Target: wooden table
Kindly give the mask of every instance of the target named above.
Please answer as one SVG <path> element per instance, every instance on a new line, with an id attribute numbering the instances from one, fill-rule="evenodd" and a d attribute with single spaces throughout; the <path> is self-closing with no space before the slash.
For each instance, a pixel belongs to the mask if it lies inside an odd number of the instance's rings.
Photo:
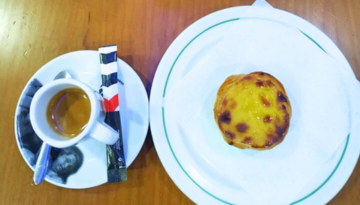
<path id="1" fill-rule="evenodd" d="M 102 185 L 91 189 L 77 190 L 64 189 L 45 182 L 36 187 L 32 180 L 33 173 L 23 160 L 17 147 L 14 135 L 14 116 L 16 103 L 23 88 L 31 76 L 44 64 L 57 56 L 71 51 L 88 49 L 95 50 L 101 45 L 118 44 L 118 56 L 131 65 L 141 78 L 149 94 L 156 69 L 165 51 L 175 38 L 188 26 L 198 19 L 213 12 L 227 7 L 252 4 L 254 0 L 104 0 L 36 0 L 32 1 L 18 0 L 7 1 L 3 0 L 0 4 L 0 95 L 2 97 L 0 111 L 0 204 L 8 205 L 13 204 L 120 204 L 194 204 L 176 186 L 169 177 L 160 162 L 153 144 L 150 132 L 140 153 L 128 170 L 128 181 Z M 268 0 L 274 7 L 291 12 L 308 20 L 328 35 L 338 46 L 347 58 L 359 79 L 360 73 L 360 0 Z M 360 164 L 359 162 L 347 183 L 329 204 L 360 204 Z"/>

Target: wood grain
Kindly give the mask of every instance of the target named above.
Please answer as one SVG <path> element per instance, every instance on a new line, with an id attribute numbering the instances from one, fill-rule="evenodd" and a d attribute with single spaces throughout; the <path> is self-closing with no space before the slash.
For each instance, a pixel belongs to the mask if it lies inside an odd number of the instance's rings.
<path id="1" fill-rule="evenodd" d="M 0 204 L 65 204 L 69 205 L 82 204 L 193 204 L 174 184 L 165 171 L 157 155 L 149 132 L 145 143 L 139 155 L 128 171 L 129 178 L 127 182 L 107 184 L 95 188 L 80 190 L 72 190 L 57 187 L 45 182 L 36 187 L 32 181 L 32 172 L 23 160 L 18 150 L 14 135 L 14 116 L 16 103 L 23 88 L 31 76 L 44 64 L 57 56 L 71 51 L 89 49 L 96 50 L 100 45 L 118 44 L 118 55 L 133 67 L 141 78 L 149 94 L 157 66 L 168 46 L 185 28 L 200 18 L 215 11 L 228 7 L 253 4 L 253 0 L 149 0 L 36 0 L 32 1 L 12 0 L 13 1 L 0 1 L 0 95 L 2 99 L 0 103 Z M 274 7 L 288 11 L 306 19 L 328 35 L 340 48 L 350 63 L 359 80 L 360 76 L 360 0 L 301 0 L 268 0 Z M 328 204 L 338 205 L 360 204 L 360 165 L 359 161 L 352 175 L 340 192 Z"/>

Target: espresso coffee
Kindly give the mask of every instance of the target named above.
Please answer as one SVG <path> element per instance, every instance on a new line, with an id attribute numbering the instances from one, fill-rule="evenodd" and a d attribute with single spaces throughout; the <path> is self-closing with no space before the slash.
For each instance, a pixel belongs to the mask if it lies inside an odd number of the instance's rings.
<path id="1" fill-rule="evenodd" d="M 50 126 L 54 131 L 62 136 L 69 138 L 75 137 L 82 132 L 85 128 L 89 120 L 91 112 L 91 107 L 89 98 L 83 90 L 78 88 L 69 88 L 61 91 L 55 94 L 51 99 L 47 107 L 47 111 L 46 113 L 47 117 L 47 121 Z"/>

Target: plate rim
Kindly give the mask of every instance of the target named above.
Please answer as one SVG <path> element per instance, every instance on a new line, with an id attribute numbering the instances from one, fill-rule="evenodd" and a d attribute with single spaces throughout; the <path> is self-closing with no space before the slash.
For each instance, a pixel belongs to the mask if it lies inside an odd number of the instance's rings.
<path id="1" fill-rule="evenodd" d="M 32 81 L 40 72 L 48 67 L 51 63 L 55 63 L 57 61 L 61 58 L 64 58 L 68 56 L 80 53 L 85 53 L 88 55 L 92 53 L 98 53 L 98 50 L 76 50 L 74 51 L 68 52 L 57 56 L 44 63 L 29 79 L 23 89 L 18 99 L 14 115 L 14 134 L 18 149 L 23 159 L 30 169 L 34 172 L 34 169 L 29 163 L 22 152 L 21 147 L 19 140 L 17 126 L 17 115 L 19 110 L 21 98 L 22 98 L 26 89 Z M 149 113 L 150 109 L 149 102 L 149 98 L 147 94 L 145 86 L 142 82 L 141 78 L 133 68 L 128 63 L 121 59 L 122 58 L 117 57 L 117 61 L 127 66 L 135 75 L 140 81 L 142 86 L 139 85 L 143 91 L 143 95 L 144 96 L 140 97 L 146 99 L 147 103 L 146 103 L 147 117 L 143 119 L 145 120 L 144 125 L 144 130 L 145 130 L 141 145 L 134 158 L 130 163 L 126 162 L 126 167 L 129 168 L 132 163 L 133 163 L 140 152 L 146 139 L 149 130 L 150 124 L 150 117 Z M 73 189 L 86 189 L 91 188 L 102 185 L 108 183 L 105 181 L 101 183 L 92 185 L 93 186 L 75 187 L 68 186 L 65 184 L 61 184 L 47 178 L 44 178 L 44 180 L 53 185 L 64 188 Z"/>
<path id="2" fill-rule="evenodd" d="M 151 132 L 155 135 L 154 131 L 155 127 L 154 123 L 156 123 L 153 116 L 154 110 L 156 106 L 154 97 L 154 92 L 161 92 L 159 91 L 155 91 L 156 83 L 158 81 L 159 75 L 167 76 L 164 85 L 162 85 L 162 80 L 158 87 L 163 87 L 162 100 L 165 96 L 166 92 L 166 87 L 168 83 L 171 73 L 177 61 L 183 52 L 187 47 L 190 44 L 199 36 L 203 33 L 219 24 L 237 20 L 241 17 L 225 20 L 217 23 L 213 23 L 213 25 L 205 29 L 198 34 L 192 34 L 191 40 L 187 43 L 181 43 L 181 47 L 184 49 L 173 49 L 175 43 L 178 43 L 182 37 L 183 39 L 186 31 L 191 27 L 198 24 L 206 18 L 219 12 L 225 12 L 231 9 L 239 9 L 240 7 L 244 8 L 250 6 L 239 6 L 237 7 L 232 7 L 217 11 L 206 16 L 198 20 L 185 29 L 173 42 L 165 53 L 161 60 L 155 75 L 151 91 L 150 100 L 150 119 Z M 185 174 L 196 186 L 209 195 L 223 203 L 227 204 L 231 204 L 209 193 L 194 181 L 184 169 L 181 165 L 172 149 L 171 144 L 169 141 L 168 136 L 166 129 L 164 108 L 161 104 L 161 110 L 162 122 L 157 122 L 162 125 L 164 131 L 159 131 L 160 133 L 164 133 L 167 143 L 174 158 L 178 165 Z M 320 33 L 322 35 L 327 37 L 328 44 L 334 44 L 329 46 L 334 47 L 336 54 L 339 59 L 343 63 L 345 67 L 351 68 L 349 64 L 344 56 L 336 45 L 320 30 L 310 23 L 300 17 L 285 11 L 274 8 L 270 8 L 278 11 L 283 12 L 284 15 L 289 15 L 298 18 L 297 20 L 303 21 L 303 24 L 308 24 L 314 32 Z M 292 202 L 291 204 L 296 204 L 301 202 L 305 200 L 314 194 L 326 184 L 331 178 L 338 168 L 346 152 L 347 146 L 350 138 L 350 134 L 346 137 L 346 142 L 342 152 L 341 156 L 334 169 L 324 182 L 320 184 L 320 186 L 305 196 Z M 158 136 L 154 138 L 154 144 L 158 153 L 160 159 L 164 167 L 176 185 L 182 190 L 184 194 L 193 199 L 190 195 L 186 193 L 180 185 L 169 172 L 170 168 L 167 169 L 165 161 L 159 152 L 160 147 L 160 143 L 156 140 Z M 175 50 L 178 54 L 175 59 L 169 58 L 171 59 L 166 61 L 173 62 L 170 68 L 162 68 L 166 57 L 170 58 L 165 54 L 171 53 L 171 49 Z M 301 32 L 318 46 L 324 51 L 327 52 L 320 44 L 304 32 L 298 28 L 300 32 Z M 338 191 L 332 196 L 328 197 L 329 199 L 324 200 L 325 203 L 329 201 L 336 195 Z M 345 180 L 344 185 L 347 180 L 349 178 L 352 172 L 350 172 L 350 175 L 344 178 Z M 161 69 L 164 70 L 162 74 L 159 74 Z M 292 22 L 292 26 L 296 23 Z M 343 187 L 341 186 L 339 190 Z M 181 50 L 180 52 L 177 50 Z"/>

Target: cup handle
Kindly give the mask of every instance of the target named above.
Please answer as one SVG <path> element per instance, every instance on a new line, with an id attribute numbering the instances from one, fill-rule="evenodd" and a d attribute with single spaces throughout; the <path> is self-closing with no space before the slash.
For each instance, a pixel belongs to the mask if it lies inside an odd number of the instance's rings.
<path id="1" fill-rule="evenodd" d="M 118 132 L 116 131 L 108 125 L 103 122 L 96 121 L 93 128 L 91 133 L 89 134 L 90 136 L 91 137 L 97 140 L 106 144 L 113 145 L 118 140 L 119 136 Z"/>

